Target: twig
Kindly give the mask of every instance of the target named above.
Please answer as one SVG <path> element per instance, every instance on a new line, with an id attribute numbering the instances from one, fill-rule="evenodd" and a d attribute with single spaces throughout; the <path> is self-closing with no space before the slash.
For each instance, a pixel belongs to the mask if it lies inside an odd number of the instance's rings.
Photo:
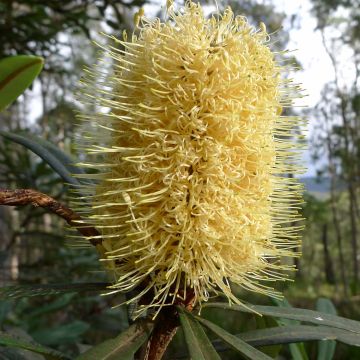
<path id="1" fill-rule="evenodd" d="M 17 206 L 21 206 L 30 204 L 36 207 L 42 207 L 61 217 L 72 227 L 76 228 L 79 233 L 88 238 L 92 245 L 97 246 L 95 245 L 101 244 L 101 240 L 99 237 L 99 232 L 93 227 L 82 222 L 82 219 L 79 215 L 69 208 L 47 195 L 32 189 L 20 189 L 14 190 L 0 189 L 0 205 Z"/>

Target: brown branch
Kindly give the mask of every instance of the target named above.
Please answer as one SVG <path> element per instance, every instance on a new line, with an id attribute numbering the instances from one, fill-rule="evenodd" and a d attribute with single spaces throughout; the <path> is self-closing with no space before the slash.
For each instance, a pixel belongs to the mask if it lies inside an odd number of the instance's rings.
<path id="1" fill-rule="evenodd" d="M 82 219 L 79 215 L 69 208 L 47 195 L 32 189 L 20 189 L 14 190 L 0 189 L 0 205 L 17 206 L 21 206 L 30 204 L 36 207 L 41 207 L 63 218 L 70 226 L 75 228 L 84 236 L 88 238 L 92 245 L 97 246 L 95 245 L 101 244 L 101 240 L 99 237 L 99 232 L 93 227 L 82 222 Z"/>
<path id="2" fill-rule="evenodd" d="M 143 360 L 161 360 L 169 344 L 176 333 L 178 329 L 179 325 L 179 320 L 178 313 L 176 309 L 176 305 L 180 305 L 185 307 L 188 311 L 192 311 L 194 304 L 195 295 L 193 290 L 189 289 L 188 288 L 187 293 L 185 300 L 180 300 L 176 302 L 173 306 L 163 308 L 160 313 L 150 339 L 147 345 L 146 353 Z"/>

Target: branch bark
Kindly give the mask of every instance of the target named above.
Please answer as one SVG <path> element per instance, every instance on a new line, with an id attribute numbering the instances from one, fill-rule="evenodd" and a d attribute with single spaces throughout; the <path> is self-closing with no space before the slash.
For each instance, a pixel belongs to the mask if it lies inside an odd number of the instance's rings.
<path id="1" fill-rule="evenodd" d="M 0 205 L 17 206 L 32 205 L 36 207 L 41 207 L 61 217 L 72 227 L 76 228 L 79 233 L 88 238 L 92 245 L 97 246 L 95 245 L 101 244 L 101 240 L 99 232 L 93 227 L 83 222 L 82 218 L 72 210 L 66 206 L 60 203 L 53 198 L 47 195 L 32 189 L 18 189 L 16 190 L 0 189 Z"/>
<path id="2" fill-rule="evenodd" d="M 180 305 L 185 307 L 188 311 L 192 311 L 194 305 L 195 299 L 195 295 L 194 290 L 188 289 L 186 299 L 179 299 L 173 306 L 165 307 L 162 309 L 156 322 L 156 324 L 146 348 L 146 352 L 143 360 L 161 360 L 169 344 L 176 333 L 178 329 L 179 325 L 179 320 L 178 313 L 176 309 L 176 305 Z"/>

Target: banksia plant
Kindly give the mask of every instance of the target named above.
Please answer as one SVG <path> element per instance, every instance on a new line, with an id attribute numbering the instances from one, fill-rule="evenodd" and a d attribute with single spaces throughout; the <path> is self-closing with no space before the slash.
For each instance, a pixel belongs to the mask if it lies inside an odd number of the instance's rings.
<path id="1" fill-rule="evenodd" d="M 273 288 L 274 281 L 287 279 L 287 271 L 294 268 L 281 263 L 282 258 L 298 256 L 300 221 L 301 187 L 292 175 L 302 170 L 297 163 L 301 146 L 299 118 L 282 115 L 282 108 L 290 105 L 300 89 L 283 75 L 282 55 L 271 52 L 269 36 L 263 24 L 257 29 L 250 26 L 244 17 L 235 17 L 230 9 L 209 19 L 204 18 L 200 5 L 188 2 L 178 13 L 168 4 L 166 21 L 146 19 L 141 9 L 135 16 L 136 29 L 130 39 L 110 37 L 111 43 L 103 48 L 102 61 L 87 71 L 81 98 L 89 110 L 78 117 L 84 122 L 81 140 L 84 153 L 78 167 L 70 156 L 46 140 L 32 136 L 0 131 L 0 136 L 17 143 L 36 153 L 75 191 L 79 208 L 76 212 L 48 195 L 32 189 L 0 189 L 0 205 L 17 206 L 29 205 L 38 206 L 62 218 L 99 252 L 101 261 L 112 278 L 112 282 L 84 282 L 4 287 L 0 289 L 0 299 L 87 291 L 127 293 L 126 304 L 135 304 L 136 311 L 130 311 L 132 324 L 116 337 L 94 346 L 78 356 L 76 360 L 115 358 L 120 359 L 153 360 L 185 358 L 186 354 L 174 351 L 167 357 L 166 350 L 177 329 L 182 328 L 190 359 L 220 359 L 219 352 L 229 347 L 251 360 L 270 359 L 264 346 L 302 341 L 320 340 L 319 353 L 334 354 L 333 339 L 360 347 L 360 322 L 335 316 L 335 308 L 329 299 L 319 299 L 316 306 L 327 313 L 280 306 L 285 304 L 275 300 L 277 306 L 259 306 L 241 302 L 233 286 L 274 297 L 280 296 Z M 42 59 L 31 57 L 12 57 L 0 62 L 2 109 L 14 100 L 41 69 Z M 243 312 L 305 322 L 306 326 L 299 324 L 274 327 L 253 329 L 256 322 L 240 317 L 231 322 L 242 326 L 236 336 L 200 315 L 201 306 L 231 311 L 236 317 Z M 0 337 L 0 345 L 27 349 L 53 359 L 68 359 L 68 355 L 4 332 Z M 222 348 L 208 338 L 202 327 L 209 329 L 222 342 Z M 215 295 L 223 295 L 226 301 L 207 301 Z M 304 348 L 293 344 L 289 352 L 303 352 Z M 251 345 L 262 346 L 261 351 Z"/>
<path id="2" fill-rule="evenodd" d="M 281 115 L 283 106 L 289 106 L 297 88 L 281 76 L 283 70 L 269 46 L 269 36 L 263 23 L 258 30 L 249 25 L 245 17 L 235 16 L 229 7 L 218 17 L 205 18 L 200 5 L 188 1 L 182 11 L 177 12 L 169 5 L 167 21 L 149 20 L 140 12 L 135 17 L 137 28 L 129 40 L 125 33 L 122 39 L 111 37 L 112 44 L 103 49 L 102 62 L 88 70 L 84 80 L 83 99 L 97 109 L 79 117 L 86 122 L 85 145 L 87 160 L 80 165 L 96 170 L 96 174 L 87 176 L 96 179 L 96 185 L 86 185 L 81 189 L 87 200 L 82 208 L 87 223 L 97 228 L 103 241 L 98 247 L 105 267 L 113 276 L 113 291 L 123 292 L 140 289 L 130 301 L 140 301 L 139 313 L 152 306 L 158 313 L 162 306 L 172 304 L 192 293 L 195 303 L 205 302 L 213 295 L 224 293 L 230 303 L 240 303 L 232 289 L 233 283 L 250 291 L 277 296 L 270 283 L 286 278 L 286 271 L 292 268 L 282 264 L 279 258 L 297 256 L 299 241 L 297 221 L 301 189 L 296 180 L 287 176 L 300 170 L 296 162 L 299 145 L 293 130 L 300 123 L 298 118 Z"/>

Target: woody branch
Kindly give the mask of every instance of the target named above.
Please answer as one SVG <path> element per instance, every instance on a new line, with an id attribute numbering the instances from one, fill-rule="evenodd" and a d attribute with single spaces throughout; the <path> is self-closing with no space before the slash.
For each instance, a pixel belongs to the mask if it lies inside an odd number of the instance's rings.
<path id="1" fill-rule="evenodd" d="M 71 209 L 49 196 L 38 191 L 30 189 L 15 189 L 17 190 L 0 189 L 0 205 L 17 206 L 32 205 L 36 207 L 41 207 L 61 217 L 72 227 L 76 228 L 79 233 L 88 238 L 91 244 L 95 246 L 101 242 L 101 238 L 93 238 L 99 236 L 98 231 L 93 227 L 83 222 L 81 217 Z"/>

